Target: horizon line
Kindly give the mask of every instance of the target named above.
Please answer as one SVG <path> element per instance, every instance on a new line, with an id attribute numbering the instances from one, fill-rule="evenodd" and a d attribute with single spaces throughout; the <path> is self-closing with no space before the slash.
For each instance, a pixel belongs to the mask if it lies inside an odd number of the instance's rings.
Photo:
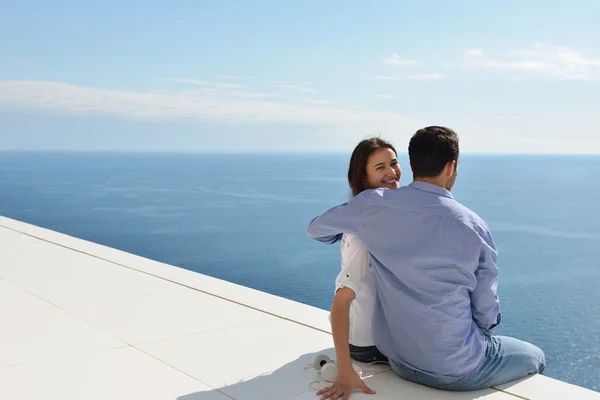
<path id="1" fill-rule="evenodd" d="M 353 150 L 291 150 L 259 151 L 255 150 L 247 151 L 208 151 L 144 150 L 140 151 L 134 150 L 77 150 L 41 149 L 37 150 L 33 149 L 0 149 L 0 153 L 27 154 L 111 154 L 134 155 L 237 155 L 261 155 L 294 154 L 303 155 L 326 154 L 336 155 L 339 154 L 349 154 Z M 600 153 L 535 153 L 513 152 L 486 152 L 467 151 L 459 153 L 462 155 L 477 156 L 560 156 L 583 157 L 599 157 Z M 408 156 L 408 151 L 403 152 L 398 152 L 398 155 L 404 155 Z"/>

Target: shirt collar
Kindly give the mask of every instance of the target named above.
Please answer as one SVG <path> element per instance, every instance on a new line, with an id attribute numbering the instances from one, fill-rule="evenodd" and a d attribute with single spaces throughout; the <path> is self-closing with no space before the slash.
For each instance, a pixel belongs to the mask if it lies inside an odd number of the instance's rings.
<path id="1" fill-rule="evenodd" d="M 446 189 L 436 185 L 421 181 L 414 181 L 408 185 L 417 189 L 437 194 L 453 199 L 451 192 Z"/>

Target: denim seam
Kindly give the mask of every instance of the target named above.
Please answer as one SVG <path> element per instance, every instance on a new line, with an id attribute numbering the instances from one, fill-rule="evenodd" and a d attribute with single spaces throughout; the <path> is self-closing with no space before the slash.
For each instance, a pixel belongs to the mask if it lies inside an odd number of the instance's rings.
<path id="1" fill-rule="evenodd" d="M 509 353 L 511 354 L 507 354 L 497 355 L 493 357 L 495 358 L 514 357 L 516 356 L 521 357 L 532 359 L 538 363 L 544 365 L 545 363 L 541 360 L 534 356 L 530 354 L 524 353 Z"/>

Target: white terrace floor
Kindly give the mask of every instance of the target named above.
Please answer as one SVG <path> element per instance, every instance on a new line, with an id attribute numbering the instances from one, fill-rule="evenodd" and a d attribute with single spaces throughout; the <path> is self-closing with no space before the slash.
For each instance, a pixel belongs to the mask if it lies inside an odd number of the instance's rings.
<path id="1" fill-rule="evenodd" d="M 0 216 L 0 400 L 32 399 L 88 400 L 97 399 L 158 399 L 201 400 L 249 399 L 263 400 L 292 399 L 316 399 L 315 388 L 322 387 L 314 370 L 305 368 L 321 351 L 334 356 L 327 312 L 302 304 L 9 219 Z M 385 368 L 364 367 L 367 385 L 377 391 L 376 395 L 353 394 L 350 399 L 470 399 L 510 400 L 515 399 L 600 399 L 600 394 L 542 376 L 484 391 L 468 393 L 441 392 L 404 381 Z"/>

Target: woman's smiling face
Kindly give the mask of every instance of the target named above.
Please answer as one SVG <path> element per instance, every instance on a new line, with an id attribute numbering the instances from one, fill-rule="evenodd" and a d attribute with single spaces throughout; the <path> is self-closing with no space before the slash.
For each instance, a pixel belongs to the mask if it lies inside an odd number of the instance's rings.
<path id="1" fill-rule="evenodd" d="M 370 156 L 366 168 L 366 183 L 368 188 L 378 188 L 383 187 L 391 189 L 395 189 L 400 186 L 401 170 L 395 152 L 388 148 L 384 148 L 375 151 Z"/>

